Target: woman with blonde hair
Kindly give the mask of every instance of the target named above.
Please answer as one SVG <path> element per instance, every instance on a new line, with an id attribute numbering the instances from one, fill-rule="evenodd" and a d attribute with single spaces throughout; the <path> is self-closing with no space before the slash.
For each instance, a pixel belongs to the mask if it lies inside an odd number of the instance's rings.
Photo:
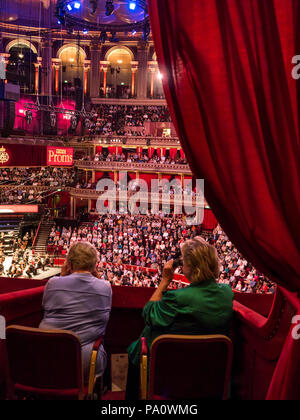
<path id="1" fill-rule="evenodd" d="M 99 337 L 104 335 L 109 318 L 111 309 L 112 293 L 110 283 L 99 279 L 96 272 L 96 266 L 98 259 L 98 255 L 96 249 L 90 244 L 86 242 L 76 242 L 70 249 L 61 272 L 61 276 L 51 278 L 48 282 L 45 289 L 43 299 L 44 318 L 40 324 L 40 328 L 47 329 L 57 329 L 70 330 L 79 336 L 82 347 L 82 352 L 85 380 L 88 381 L 88 372 L 93 344 Z M 98 353 L 96 367 L 96 374 L 102 374 L 107 364 L 107 359 L 106 352 L 101 344 Z"/>
<path id="2" fill-rule="evenodd" d="M 143 309 L 143 315 L 146 325 L 141 336 L 146 338 L 149 350 L 154 339 L 163 334 L 188 334 L 192 335 L 213 334 L 222 334 L 229 335 L 230 326 L 233 310 L 233 293 L 229 285 L 219 284 L 215 281 L 219 276 L 219 261 L 216 248 L 211 245 L 201 237 L 196 237 L 182 244 L 181 250 L 183 266 L 183 273 L 190 283 L 188 287 L 176 290 L 167 291 L 169 285 L 173 279 L 174 270 L 173 265 L 173 260 L 168 261 L 164 267 L 161 283 Z M 138 399 L 139 378 L 140 338 L 128 347 L 129 362 L 128 377 L 126 393 L 126 399 Z"/>

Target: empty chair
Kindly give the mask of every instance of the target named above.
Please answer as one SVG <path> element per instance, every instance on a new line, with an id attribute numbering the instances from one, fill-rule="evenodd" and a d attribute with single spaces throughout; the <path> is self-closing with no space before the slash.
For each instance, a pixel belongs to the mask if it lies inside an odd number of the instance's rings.
<path id="1" fill-rule="evenodd" d="M 227 399 L 228 395 L 230 379 L 233 349 L 231 340 L 227 336 L 219 335 L 193 336 L 188 335 L 162 335 L 153 341 L 150 352 L 150 366 L 147 370 L 147 349 L 145 345 L 145 341 L 142 337 L 141 368 L 141 372 L 140 376 L 141 384 L 141 399 L 147 399 L 151 400 L 162 399 L 191 399 L 216 400 Z M 149 369 L 149 381 L 147 378 L 147 372 Z M 147 393 L 147 382 L 149 387 Z"/>
<path id="2" fill-rule="evenodd" d="M 10 379 L 14 387 L 14 396 L 31 397 L 42 399 L 77 399 L 81 400 L 86 398 L 91 399 L 95 397 L 94 392 L 94 388 L 96 380 L 95 371 L 97 353 L 102 341 L 102 336 L 95 342 L 91 357 L 91 363 L 88 387 L 84 385 L 84 380 L 80 340 L 77 335 L 69 331 L 59 330 L 44 330 L 13 325 L 6 328 L 6 340 L 10 375 Z"/>

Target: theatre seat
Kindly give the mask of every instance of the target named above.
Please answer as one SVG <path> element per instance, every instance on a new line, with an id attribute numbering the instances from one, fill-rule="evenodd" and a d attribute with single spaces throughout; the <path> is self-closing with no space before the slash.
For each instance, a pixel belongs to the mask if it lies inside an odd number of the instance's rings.
<path id="1" fill-rule="evenodd" d="M 150 352 L 150 365 L 148 370 L 147 365 L 147 351 L 145 338 L 142 338 L 141 367 L 141 399 L 157 400 L 164 399 L 187 399 L 220 400 L 228 398 L 228 394 L 231 370 L 233 348 L 231 340 L 227 336 L 217 335 L 198 336 L 178 335 L 160 335 L 152 344 Z M 147 378 L 147 371 L 149 371 L 149 382 Z M 149 386 L 147 393 L 147 382 Z"/>
<path id="2" fill-rule="evenodd" d="M 16 398 L 20 397 L 42 399 L 96 399 L 95 390 L 96 379 L 100 379 L 95 376 L 95 370 L 97 354 L 99 348 L 102 342 L 102 337 L 96 341 L 92 352 L 88 386 L 84 386 L 84 382 L 81 349 L 81 345 L 78 336 L 69 331 L 61 330 L 44 330 L 13 325 L 6 328 L 6 339 L 10 379 L 12 383 L 13 393 L 7 398 Z"/>

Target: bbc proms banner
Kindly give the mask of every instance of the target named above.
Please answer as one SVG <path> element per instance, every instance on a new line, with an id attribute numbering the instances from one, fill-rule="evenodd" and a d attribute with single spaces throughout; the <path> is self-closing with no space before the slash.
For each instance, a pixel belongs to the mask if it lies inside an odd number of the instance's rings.
<path id="1" fill-rule="evenodd" d="M 63 148 L 51 147 L 47 147 L 47 165 L 50 166 L 72 166 L 73 164 L 73 148 Z"/>

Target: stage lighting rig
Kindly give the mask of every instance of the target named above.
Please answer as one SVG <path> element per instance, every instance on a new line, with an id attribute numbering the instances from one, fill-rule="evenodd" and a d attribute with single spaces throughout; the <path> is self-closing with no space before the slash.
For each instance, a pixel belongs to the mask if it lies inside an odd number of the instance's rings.
<path id="1" fill-rule="evenodd" d="M 147 41 L 149 36 L 151 32 L 151 30 L 149 22 L 147 22 L 144 27 L 143 34 L 143 40 L 146 41 Z"/>
<path id="2" fill-rule="evenodd" d="M 127 18 L 123 20 L 123 18 L 119 19 L 119 11 L 114 0 L 101 0 L 105 10 L 99 10 L 99 0 L 88 0 L 84 2 L 80 0 L 56 0 L 55 14 L 58 24 L 73 28 L 77 31 L 93 31 L 111 33 L 128 33 L 144 32 L 144 38 L 146 41 L 150 34 L 149 15 L 148 13 L 147 0 L 121 0 L 117 2 L 127 6 Z M 97 16 L 97 20 L 84 18 L 76 12 L 80 9 L 87 9 L 89 15 Z M 141 16 L 140 20 L 135 21 L 136 15 L 131 12 L 137 12 Z M 111 16 L 115 19 L 106 19 L 105 17 Z M 106 39 L 101 42 L 107 41 L 108 37 Z"/>
<path id="3" fill-rule="evenodd" d="M 111 35 L 110 42 L 115 42 L 115 43 L 119 42 L 119 40 L 116 36 L 116 32 L 111 32 Z"/>
<path id="4" fill-rule="evenodd" d="M 89 0 L 88 5 L 89 11 L 91 15 L 94 15 L 96 12 L 97 8 L 98 4 L 97 6 L 97 0 Z"/>
<path id="5" fill-rule="evenodd" d="M 64 3 L 63 1 L 59 1 L 56 6 L 55 15 L 57 18 L 57 20 L 58 24 L 63 25 L 65 25 L 65 16 Z"/>
<path id="6" fill-rule="evenodd" d="M 113 0 L 108 0 L 106 1 L 105 10 L 105 15 L 108 16 L 113 15 L 111 14 L 115 11 L 114 10 Z"/>
<path id="7" fill-rule="evenodd" d="M 107 41 L 108 37 L 106 32 L 104 31 L 103 30 L 100 34 L 100 38 L 99 38 L 101 43 L 103 43 L 103 44 Z"/>

